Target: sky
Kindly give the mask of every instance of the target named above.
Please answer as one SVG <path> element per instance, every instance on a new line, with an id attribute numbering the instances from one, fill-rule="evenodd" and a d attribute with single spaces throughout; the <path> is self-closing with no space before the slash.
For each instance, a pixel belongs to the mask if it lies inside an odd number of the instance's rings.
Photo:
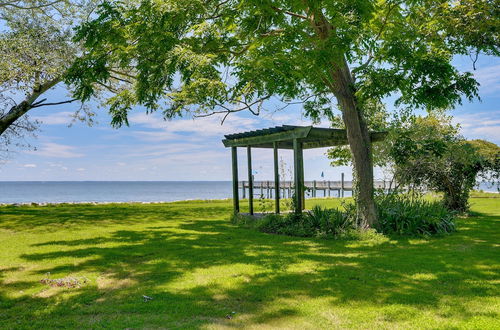
<path id="1" fill-rule="evenodd" d="M 280 125 L 311 125 L 310 120 L 303 118 L 300 104 L 278 112 L 270 111 L 257 116 L 241 112 L 230 115 L 222 126 L 220 116 L 193 119 L 187 117 L 165 122 L 158 113 L 147 115 L 140 109 L 134 109 L 129 118 L 130 126 L 117 129 L 111 128 L 109 124 L 110 119 L 105 109 L 97 110 L 97 124 L 90 127 L 82 123 L 76 123 L 68 127 L 72 120 L 71 115 L 79 107 L 75 104 L 37 108 L 30 112 L 31 118 L 40 120 L 42 124 L 36 139 L 28 140 L 37 150 L 18 150 L 0 164 L 0 181 L 215 181 L 231 181 L 231 152 L 222 145 L 223 135 Z M 463 135 L 468 139 L 481 138 L 500 145 L 500 58 L 482 57 L 476 64 L 475 77 L 479 81 L 481 101 L 475 100 L 471 103 L 467 101 L 450 112 L 456 123 L 460 123 Z M 325 154 L 327 148 L 304 150 L 305 180 L 340 180 L 341 173 L 345 173 L 346 181 L 352 177 L 352 169 L 348 167 L 332 167 Z M 273 180 L 273 158 L 272 149 L 253 149 L 252 157 L 256 180 Z M 238 149 L 240 180 L 246 180 L 246 150 Z M 67 95 L 65 89 L 59 88 L 49 93 L 48 99 L 52 101 L 64 100 Z M 280 155 L 286 168 L 290 169 L 292 165 L 292 151 L 280 149 Z M 459 57 L 454 63 L 462 70 L 472 70 L 471 60 Z M 386 176 L 383 170 L 375 169 L 375 178 L 382 179 Z M 386 105 L 389 110 L 393 110 L 392 99 L 388 99 Z M 327 121 L 317 126 L 329 127 Z"/>

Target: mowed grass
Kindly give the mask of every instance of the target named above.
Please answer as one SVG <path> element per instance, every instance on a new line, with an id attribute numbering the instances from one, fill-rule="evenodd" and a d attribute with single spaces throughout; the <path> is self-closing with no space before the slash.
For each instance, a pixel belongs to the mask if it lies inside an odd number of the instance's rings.
<path id="1" fill-rule="evenodd" d="M 466 328 L 487 329 L 500 328 L 500 198 L 471 198 L 471 204 L 476 216 L 458 219 L 458 232 L 451 235 L 427 239 L 377 236 L 358 241 L 296 238 L 266 234 L 234 226 L 227 220 L 231 210 L 231 201 L 196 201 L 161 204 L 68 205 L 37 207 L 0 207 L 0 328 L 232 328 L 236 327 L 309 329 L 316 328 Z M 40 282 L 47 274 L 54 279 L 71 276 L 88 278 L 89 282 L 79 288 L 51 287 Z M 339 202 L 334 199 L 307 201 L 335 207 Z M 153 298 L 145 302 L 144 295 Z"/>

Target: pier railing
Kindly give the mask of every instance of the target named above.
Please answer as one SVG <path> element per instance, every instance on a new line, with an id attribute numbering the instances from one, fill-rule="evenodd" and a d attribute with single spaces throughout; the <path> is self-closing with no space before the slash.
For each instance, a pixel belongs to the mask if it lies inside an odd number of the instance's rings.
<path id="1" fill-rule="evenodd" d="M 304 186 L 310 197 L 332 197 L 332 191 L 339 197 L 344 197 L 344 192 L 351 192 L 354 190 L 353 185 L 353 181 L 341 181 L 319 180 L 312 181 L 304 181 Z M 253 181 L 253 190 L 254 196 L 262 196 L 266 198 L 272 198 L 276 187 L 274 181 Z M 291 198 L 293 193 L 294 185 L 294 181 L 280 181 L 279 187 L 280 191 L 280 197 L 285 198 Z M 386 190 L 391 188 L 391 181 L 377 180 L 373 182 L 375 189 L 382 189 Z M 239 181 L 238 188 L 241 189 L 243 198 L 247 198 L 249 189 L 250 188 L 249 181 Z M 318 191 L 321 193 L 318 195 Z"/>

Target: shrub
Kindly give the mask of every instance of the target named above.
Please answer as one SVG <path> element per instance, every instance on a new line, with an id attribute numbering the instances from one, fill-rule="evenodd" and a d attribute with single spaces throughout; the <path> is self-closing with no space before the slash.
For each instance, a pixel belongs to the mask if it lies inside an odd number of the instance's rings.
<path id="1" fill-rule="evenodd" d="M 256 228 L 262 232 L 304 237 L 315 237 L 319 236 L 326 237 L 339 237 L 343 235 L 354 228 L 352 216 L 337 209 L 328 209 L 315 206 L 311 212 L 300 214 L 291 213 L 284 215 L 269 214 L 257 222 Z"/>
<path id="2" fill-rule="evenodd" d="M 260 220 L 257 224 L 257 229 L 263 232 L 294 236 L 305 237 L 310 237 L 315 236 L 315 230 L 310 225 L 305 215 L 301 214 L 290 213 L 284 216 L 280 215 L 272 214 L 267 215 Z"/>
<path id="3" fill-rule="evenodd" d="M 351 217 L 353 215 L 342 211 L 338 209 L 332 209 L 322 208 L 319 206 L 315 206 L 312 211 L 306 214 L 306 216 L 309 220 L 312 226 L 318 229 L 318 234 L 328 236 L 339 236 L 354 228 L 355 221 L 355 217 Z"/>
<path id="4" fill-rule="evenodd" d="M 406 194 L 391 194 L 387 195 L 380 195 L 376 197 L 376 201 L 379 220 L 379 230 L 385 234 L 394 234 L 416 236 L 429 236 L 435 234 L 443 234 L 453 232 L 455 229 L 454 219 L 455 213 L 447 209 L 442 202 L 425 200 L 421 197 L 417 197 Z"/>
<path id="5" fill-rule="evenodd" d="M 389 136 L 387 157 L 391 160 L 396 182 L 403 186 L 435 191 L 443 193 L 443 202 L 448 209 L 460 212 L 466 212 L 469 208 L 468 200 L 470 192 L 476 184 L 477 179 L 481 179 L 498 184 L 500 176 L 500 147 L 493 143 L 482 140 L 467 141 L 459 134 L 458 127 L 451 123 L 451 118 L 443 115 L 434 113 L 424 117 L 411 117 L 407 123 L 398 123 Z"/>

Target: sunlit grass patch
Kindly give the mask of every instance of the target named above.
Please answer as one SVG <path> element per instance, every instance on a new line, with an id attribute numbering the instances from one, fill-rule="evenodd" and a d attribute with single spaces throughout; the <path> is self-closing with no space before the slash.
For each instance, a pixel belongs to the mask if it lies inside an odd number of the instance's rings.
<path id="1" fill-rule="evenodd" d="M 199 201 L 158 204 L 66 205 L 43 207 L 2 207 L 0 212 L 0 319 L 4 328 L 232 328 L 236 327 L 313 329 L 318 328 L 499 328 L 500 292 L 499 230 L 500 210 L 499 198 L 478 198 L 470 200 L 476 215 L 457 219 L 457 232 L 443 237 L 431 238 L 387 237 L 376 233 L 345 240 L 291 237 L 268 234 L 232 225 L 227 216 L 231 211 L 231 201 Z M 52 279 L 87 278 L 89 283 L 78 287 L 51 287 L 41 282 L 49 272 Z M 307 200 L 308 205 L 338 206 L 338 199 Z"/>

